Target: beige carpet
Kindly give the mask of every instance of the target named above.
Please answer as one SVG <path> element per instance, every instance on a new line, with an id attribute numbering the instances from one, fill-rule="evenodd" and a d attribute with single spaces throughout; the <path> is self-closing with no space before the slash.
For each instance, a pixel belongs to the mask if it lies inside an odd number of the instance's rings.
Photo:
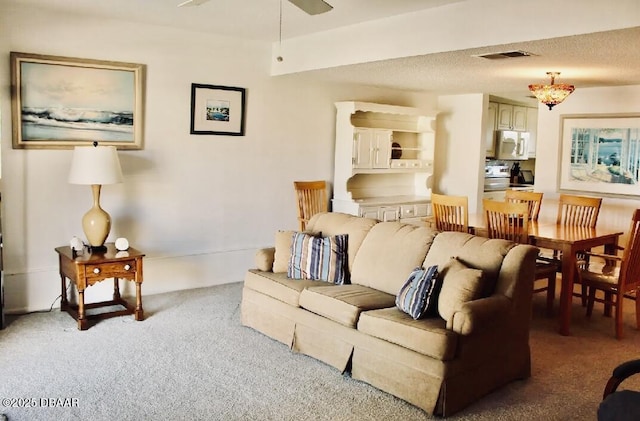
<path id="1" fill-rule="evenodd" d="M 135 323 L 130 315 L 103 321 L 81 333 L 67 314 L 56 311 L 10 318 L 9 326 L 0 332 L 0 398 L 35 399 L 36 407 L 0 406 L 10 420 L 344 420 L 425 420 L 433 419 L 417 408 L 361 382 L 354 380 L 311 358 L 293 353 L 283 345 L 239 324 L 239 307 L 242 283 L 144 297 L 147 320 Z M 544 316 L 544 296 L 536 295 L 534 305 L 531 344 L 533 359 L 533 375 L 529 380 L 515 382 L 481 400 L 449 419 L 456 420 L 594 420 L 602 390 L 613 368 L 622 361 L 640 357 L 640 333 L 633 328 L 633 306 L 629 304 L 626 325 L 627 337 L 622 341 L 614 340 L 612 319 L 602 318 L 600 308 L 590 321 L 584 317 L 584 310 L 575 299 L 571 337 L 563 337 L 556 333 L 557 321 Z M 76 399 L 74 407 L 42 407 L 42 399 Z M 640 390 L 639 376 L 626 387 Z"/>

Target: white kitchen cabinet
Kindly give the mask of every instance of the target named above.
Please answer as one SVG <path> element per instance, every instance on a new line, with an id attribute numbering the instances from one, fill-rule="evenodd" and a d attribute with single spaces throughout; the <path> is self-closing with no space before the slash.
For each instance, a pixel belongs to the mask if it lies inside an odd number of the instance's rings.
<path id="1" fill-rule="evenodd" d="M 528 158 L 536 158 L 537 130 L 538 108 L 527 107 L 527 115 L 528 131 L 530 134 L 528 144 Z"/>
<path id="2" fill-rule="evenodd" d="M 378 213 L 378 219 L 385 222 L 388 221 L 398 221 L 400 218 L 400 206 L 380 206 Z"/>
<path id="3" fill-rule="evenodd" d="M 435 116 L 425 115 L 417 108 L 362 102 L 347 101 L 336 103 L 336 129 L 333 198 L 332 211 L 375 218 L 384 221 L 410 219 L 417 221 L 428 213 L 435 146 Z"/>
<path id="4" fill-rule="evenodd" d="M 497 123 L 496 125 L 498 130 L 506 130 L 527 131 L 527 107 L 503 103 L 499 103 L 498 106 L 497 119 Z"/>
<path id="5" fill-rule="evenodd" d="M 369 168 L 389 168 L 391 159 L 391 147 L 393 139 L 392 130 L 361 128 L 355 128 L 353 138 L 354 143 L 353 162 L 353 167 L 358 169 Z"/>
<path id="6" fill-rule="evenodd" d="M 359 208 L 358 216 L 364 217 L 366 218 L 379 219 L 378 213 L 379 209 L 377 206 L 364 206 Z"/>
<path id="7" fill-rule="evenodd" d="M 431 215 L 431 205 L 426 201 L 422 203 L 406 203 L 402 204 L 386 203 L 381 203 L 374 205 L 371 203 L 359 207 L 357 215 L 363 217 L 377 219 L 381 221 L 400 221 L 405 223 L 409 223 L 421 226 L 424 225 L 424 218 Z"/>
<path id="8" fill-rule="evenodd" d="M 486 158 L 495 158 L 495 142 L 496 138 L 495 134 L 498 106 L 498 104 L 494 102 L 489 102 L 487 113 L 487 119 L 486 123 L 484 136 L 485 146 L 485 152 Z"/>

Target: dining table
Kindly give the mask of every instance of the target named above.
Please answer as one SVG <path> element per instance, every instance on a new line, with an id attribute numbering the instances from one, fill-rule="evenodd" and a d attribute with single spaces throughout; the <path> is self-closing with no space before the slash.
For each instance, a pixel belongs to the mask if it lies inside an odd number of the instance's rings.
<path id="1" fill-rule="evenodd" d="M 619 238 L 623 232 L 599 223 L 595 228 L 579 226 L 573 226 L 558 224 L 556 218 L 550 219 L 541 218 L 535 221 L 529 221 L 529 244 L 544 249 L 558 250 L 561 261 L 561 288 L 559 304 L 559 334 L 564 335 L 570 335 L 573 292 L 577 269 L 576 252 L 587 250 L 602 246 L 606 254 L 616 254 Z M 487 236 L 486 221 L 483 213 L 470 213 L 468 217 L 469 233 L 481 236 Z M 435 222 L 432 217 L 424 219 L 427 226 L 435 227 Z"/>

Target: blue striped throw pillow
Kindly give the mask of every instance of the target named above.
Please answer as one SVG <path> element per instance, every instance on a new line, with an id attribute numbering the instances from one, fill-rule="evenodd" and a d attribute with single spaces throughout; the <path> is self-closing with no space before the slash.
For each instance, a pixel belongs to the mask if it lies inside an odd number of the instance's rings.
<path id="1" fill-rule="evenodd" d="M 323 237 L 315 236 L 299 232 L 295 232 L 292 237 L 291 252 L 287 273 L 288 277 L 294 279 L 300 279 L 321 280 L 336 284 L 342 284 L 349 283 L 347 267 L 347 252 L 348 234 Z"/>
<path id="2" fill-rule="evenodd" d="M 426 269 L 418 268 L 413 270 L 404 284 L 396 297 L 396 306 L 416 320 L 435 313 L 437 309 L 439 287 L 438 284 L 438 266 L 434 265 Z"/>

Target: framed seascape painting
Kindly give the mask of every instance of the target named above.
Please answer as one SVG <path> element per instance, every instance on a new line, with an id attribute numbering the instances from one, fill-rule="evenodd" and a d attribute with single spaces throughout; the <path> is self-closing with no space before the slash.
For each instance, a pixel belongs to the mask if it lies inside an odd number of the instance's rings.
<path id="1" fill-rule="evenodd" d="M 244 136 L 245 114 L 245 88 L 197 84 L 191 84 L 191 117 L 190 134 Z"/>
<path id="2" fill-rule="evenodd" d="M 561 115 L 561 132 L 562 140 L 560 186 L 560 190 L 575 190 L 610 195 L 640 195 L 640 114 L 597 114 L 593 115 Z"/>
<path id="3" fill-rule="evenodd" d="M 10 52 L 13 149 L 39 148 L 60 149 L 87 144 L 97 141 L 102 145 L 113 145 L 120 149 L 143 149 L 143 102 L 145 65 L 139 64 Z"/>

